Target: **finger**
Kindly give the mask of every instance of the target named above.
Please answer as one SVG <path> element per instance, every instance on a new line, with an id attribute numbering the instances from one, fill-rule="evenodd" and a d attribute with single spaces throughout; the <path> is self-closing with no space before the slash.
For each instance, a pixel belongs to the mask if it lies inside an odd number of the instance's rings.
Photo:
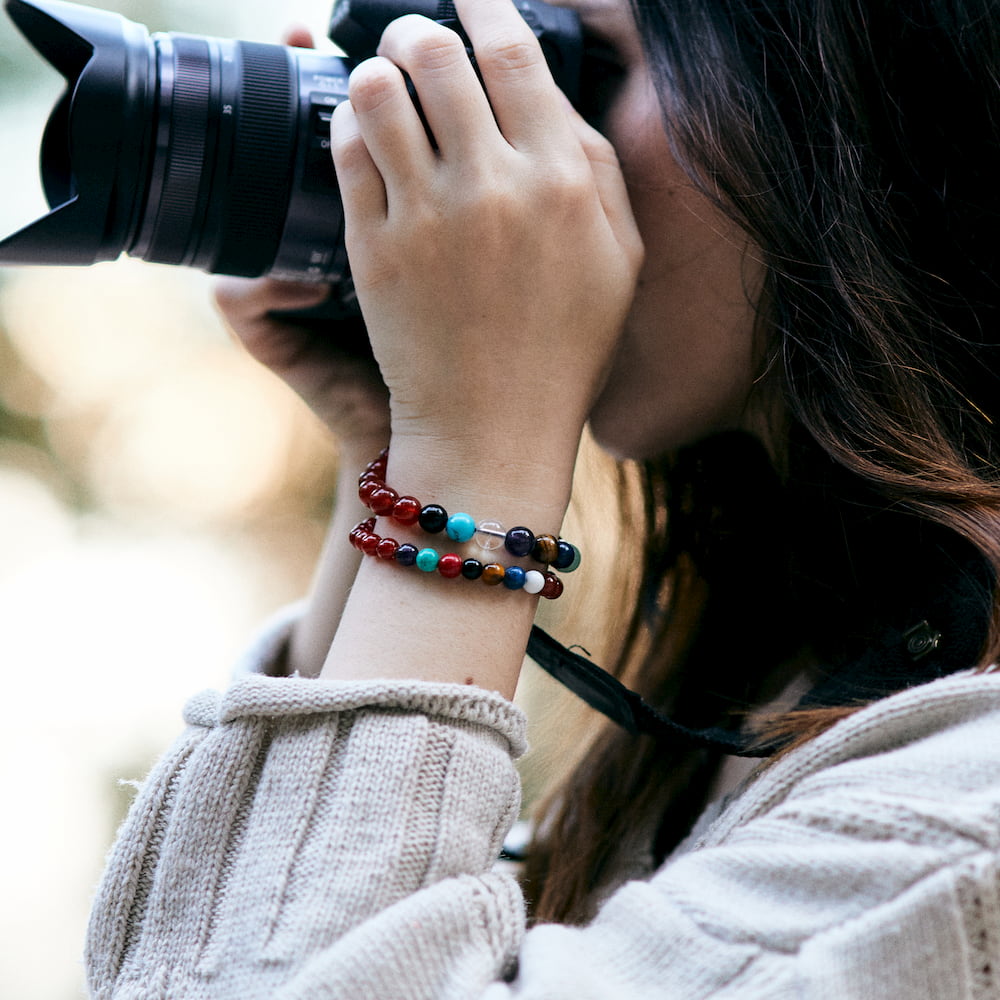
<path id="1" fill-rule="evenodd" d="M 435 155 L 411 97 L 407 91 L 402 71 L 387 59 L 376 56 L 361 63 L 352 72 L 349 83 L 349 102 L 353 109 L 357 132 L 363 140 L 371 159 L 383 180 L 389 204 L 413 184 L 413 180 L 422 180 L 433 167 Z"/>
<path id="2" fill-rule="evenodd" d="M 324 284 L 286 281 L 267 278 L 257 279 L 226 277 L 217 280 L 214 289 L 216 302 L 228 322 L 234 325 L 251 322 L 277 311 L 303 309 L 318 305 L 329 295 L 329 286 Z"/>
<path id="3" fill-rule="evenodd" d="M 455 31 L 419 15 L 407 15 L 392 21 L 383 34 L 377 54 L 389 59 L 410 76 L 419 99 L 422 110 L 442 157 L 465 157 L 491 139 L 498 138 L 496 122 L 487 97 L 476 75 L 463 41 Z"/>
<path id="4" fill-rule="evenodd" d="M 641 253 L 642 244 L 624 177 L 613 145 L 590 125 L 572 106 L 568 99 L 564 99 L 566 119 L 576 135 L 591 167 L 601 204 L 608 221 L 620 244 L 627 249 Z"/>
<path id="5" fill-rule="evenodd" d="M 478 65 L 498 124 L 507 141 L 517 149 L 536 150 L 564 142 L 568 132 L 562 112 L 560 96 L 538 42 L 531 29 L 509 0 L 454 0 L 462 24 L 472 43 Z"/>
<path id="6" fill-rule="evenodd" d="M 387 211 L 387 194 L 383 179 L 367 147 L 352 102 L 342 102 L 335 110 L 331 120 L 331 150 L 347 224 L 364 226 L 385 219 Z"/>
<path id="7" fill-rule="evenodd" d="M 309 49 L 316 48 L 312 34 L 309 29 L 302 25 L 293 25 L 287 29 L 283 35 L 283 43 L 288 46 Z"/>

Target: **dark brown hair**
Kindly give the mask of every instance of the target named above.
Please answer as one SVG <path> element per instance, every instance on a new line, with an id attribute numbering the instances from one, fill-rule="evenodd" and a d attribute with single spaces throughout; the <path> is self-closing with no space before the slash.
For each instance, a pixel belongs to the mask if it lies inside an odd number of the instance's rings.
<path id="1" fill-rule="evenodd" d="M 985 568 L 974 652 L 961 666 L 983 666 L 999 658 L 1000 630 L 990 584 L 1000 568 L 1000 499 L 996 421 L 1000 416 L 1000 28 L 995 0 L 635 0 L 634 7 L 676 155 L 694 181 L 747 233 L 767 267 L 758 320 L 788 422 L 779 467 L 753 437 L 732 434 L 700 443 L 639 469 L 649 536 L 636 608 L 617 671 L 649 700 L 693 725 L 737 724 L 782 681 L 783 668 L 808 662 L 821 669 L 857 658 L 903 613 L 942 588 L 942 573 L 973 560 Z M 701 807 L 720 759 L 712 751 L 668 749 L 607 727 L 570 778 L 543 807 L 525 884 L 537 919 L 584 920 L 628 853 L 647 848 L 654 865 L 684 836 Z M 833 704 L 779 720 L 771 729 L 787 735 L 813 736 L 854 708 Z"/>

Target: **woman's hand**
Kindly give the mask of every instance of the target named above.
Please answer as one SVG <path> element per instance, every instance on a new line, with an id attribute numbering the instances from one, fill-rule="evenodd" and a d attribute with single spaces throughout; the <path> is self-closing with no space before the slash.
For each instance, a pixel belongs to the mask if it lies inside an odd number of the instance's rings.
<path id="1" fill-rule="evenodd" d="M 306 310 L 321 303 L 328 291 L 326 286 L 273 280 L 224 278 L 216 285 L 216 299 L 227 323 L 251 355 L 282 378 L 332 430 L 353 461 L 369 461 L 389 440 L 388 394 L 371 351 L 361 319 L 327 324 L 299 322 L 281 317 L 281 313 Z"/>
<path id="2" fill-rule="evenodd" d="M 508 0 L 457 0 L 458 13 L 475 49 L 482 86 L 457 33 L 413 14 L 392 22 L 383 36 L 378 56 L 360 65 L 351 76 L 350 99 L 335 110 L 332 127 L 333 153 L 344 201 L 349 257 L 373 348 L 391 396 L 393 450 L 400 440 L 428 440 L 470 453 L 488 451 L 503 463 L 513 443 L 575 455 L 576 440 L 603 379 L 633 292 L 642 249 L 612 146 L 575 114 L 555 86 L 534 35 Z M 433 143 L 407 90 L 403 72 L 412 79 Z"/>

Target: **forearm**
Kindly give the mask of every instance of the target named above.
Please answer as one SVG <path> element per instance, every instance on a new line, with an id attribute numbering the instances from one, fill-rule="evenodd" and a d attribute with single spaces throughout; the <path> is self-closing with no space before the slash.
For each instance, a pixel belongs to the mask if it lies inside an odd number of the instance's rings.
<path id="1" fill-rule="evenodd" d="M 525 592 L 463 579 L 449 579 L 373 559 L 366 559 L 359 571 L 322 675 L 330 679 L 404 678 L 472 684 L 512 697 L 539 598 Z M 507 528 L 524 524 L 536 533 L 558 534 L 569 496 L 576 445 L 572 431 L 548 442 L 536 434 L 531 448 L 524 448 L 529 436 L 515 435 L 496 441 L 477 434 L 467 444 L 455 439 L 435 445 L 431 442 L 394 441 L 389 459 L 388 482 L 399 491 L 442 504 L 451 512 L 467 512 L 477 521 L 495 519 Z M 385 518 L 387 532 L 442 551 L 451 544 L 445 536 L 408 536 Z M 495 553 L 501 563 L 518 562 L 501 549 Z"/>
<path id="2" fill-rule="evenodd" d="M 348 532 L 369 513 L 357 497 L 357 481 L 360 471 L 384 447 L 385 441 L 374 438 L 369 442 L 358 441 L 342 447 L 340 453 L 334 505 L 323 550 L 313 580 L 305 613 L 296 625 L 290 638 L 286 670 L 310 678 L 318 675 L 328 653 L 357 573 L 361 555 L 347 543 Z"/>

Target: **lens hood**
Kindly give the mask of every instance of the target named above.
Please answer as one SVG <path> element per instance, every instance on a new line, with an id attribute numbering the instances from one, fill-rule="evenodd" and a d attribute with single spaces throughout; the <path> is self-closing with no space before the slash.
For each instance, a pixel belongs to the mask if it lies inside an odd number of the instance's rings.
<path id="1" fill-rule="evenodd" d="M 53 0 L 6 0 L 5 10 L 29 42 L 65 79 L 68 84 L 45 129 L 41 152 L 42 183 L 51 212 L 0 242 L 0 264 L 86 264 L 117 258 L 123 250 L 138 210 L 149 107 L 155 85 L 150 37 L 145 28 L 117 14 Z"/>

